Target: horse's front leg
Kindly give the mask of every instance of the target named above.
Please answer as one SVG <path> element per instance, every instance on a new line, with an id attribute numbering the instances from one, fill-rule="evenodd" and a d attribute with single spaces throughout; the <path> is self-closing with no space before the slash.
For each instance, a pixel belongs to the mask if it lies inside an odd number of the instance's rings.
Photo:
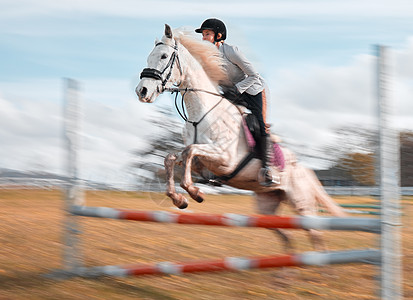
<path id="1" fill-rule="evenodd" d="M 214 147 L 208 144 L 193 144 L 186 147 L 182 153 L 183 173 L 183 177 L 181 183 L 181 187 L 186 190 L 191 197 L 193 199 L 200 203 L 204 200 L 204 195 L 198 187 L 194 186 L 192 178 L 193 160 L 195 156 L 200 157 L 207 159 L 210 163 L 223 165 L 227 159 L 224 158 L 223 153 L 219 151 Z"/>
<path id="2" fill-rule="evenodd" d="M 168 154 L 164 160 L 164 164 L 166 172 L 166 176 L 167 186 L 166 195 L 172 199 L 174 205 L 181 209 L 185 209 L 188 205 L 188 200 L 181 194 L 176 192 L 174 178 L 174 167 L 178 158 L 178 155 L 174 154 Z"/>

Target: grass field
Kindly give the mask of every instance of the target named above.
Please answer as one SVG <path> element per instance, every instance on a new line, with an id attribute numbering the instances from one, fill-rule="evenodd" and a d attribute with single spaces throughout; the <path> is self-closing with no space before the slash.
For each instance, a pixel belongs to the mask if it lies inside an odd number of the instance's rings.
<path id="1" fill-rule="evenodd" d="M 300 267 L 234 272 L 136 277 L 87 279 L 78 278 L 62 281 L 47 279 L 43 275 L 54 269 L 61 268 L 63 204 L 60 191 L 32 190 L 0 190 L 0 299 L 202 299 L 377 299 L 377 286 L 375 278 L 378 273 L 377 266 L 353 264 L 318 267 Z M 238 228 L 150 223 L 84 218 L 80 217 L 82 226 L 83 252 L 86 265 L 90 266 L 138 263 L 152 263 L 162 261 L 180 261 L 221 258 L 228 256 L 247 256 L 284 254 L 279 239 L 268 230 L 257 228 Z M 89 206 L 105 206 L 121 208 L 176 211 L 167 203 L 162 195 L 119 192 L 88 192 L 85 197 Z M 205 202 L 201 204 L 191 202 L 188 209 L 194 212 L 251 214 L 255 211 L 252 197 L 235 195 L 223 196 L 208 195 Z M 413 232 L 412 226 L 413 208 L 413 197 L 403 199 L 403 229 L 404 299 L 413 299 Z M 378 235 L 357 232 L 325 231 L 324 236 L 330 250 L 340 250 L 358 248 L 375 248 L 378 243 Z M 291 230 L 297 252 L 312 251 L 307 235 L 303 230 Z M 339 203 L 374 203 L 373 199 L 356 197 L 336 198 Z M 283 206 L 280 214 L 291 214 L 287 206 Z"/>

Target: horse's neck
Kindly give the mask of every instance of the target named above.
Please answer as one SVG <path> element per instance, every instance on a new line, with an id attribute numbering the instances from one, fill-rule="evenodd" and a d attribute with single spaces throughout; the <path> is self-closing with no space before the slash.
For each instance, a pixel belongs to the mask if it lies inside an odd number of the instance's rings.
<path id="1" fill-rule="evenodd" d="M 192 92 L 188 91 L 184 97 L 185 104 L 189 121 L 196 122 L 202 121 L 199 125 L 193 126 L 187 123 L 186 140 L 187 145 L 195 141 L 201 143 L 205 143 L 219 145 L 229 145 L 222 148 L 232 153 L 229 157 L 233 163 L 242 159 L 248 151 L 248 145 L 243 134 L 241 122 L 242 116 L 237 107 L 219 95 L 212 95 L 207 92 L 218 93 L 216 86 L 211 81 L 205 73 L 201 66 L 194 61 L 189 59 L 182 62 L 184 77 L 181 87 L 190 89 L 192 88 L 203 91 Z M 214 172 L 213 168 L 209 170 Z"/>
<path id="2" fill-rule="evenodd" d="M 184 79 L 181 85 L 181 88 L 196 89 L 206 91 L 208 92 L 197 91 L 199 92 L 186 92 L 184 98 L 186 110 L 190 121 L 198 121 L 216 104 L 220 101 L 221 97 L 207 93 L 207 92 L 218 93 L 216 87 L 208 77 L 200 65 L 191 57 L 189 53 L 186 53 L 185 58 L 182 64 L 184 67 Z"/>

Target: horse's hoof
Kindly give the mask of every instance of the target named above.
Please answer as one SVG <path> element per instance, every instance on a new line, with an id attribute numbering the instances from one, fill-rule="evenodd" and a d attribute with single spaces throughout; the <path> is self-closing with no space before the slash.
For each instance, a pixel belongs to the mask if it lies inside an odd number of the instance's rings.
<path id="1" fill-rule="evenodd" d="M 202 203 L 204 200 L 204 198 L 202 196 L 198 195 L 197 194 L 197 198 L 196 196 L 194 200 L 198 202 L 198 203 Z"/>
<path id="2" fill-rule="evenodd" d="M 188 200 L 181 194 L 175 194 L 174 197 L 171 197 L 174 205 L 180 209 L 184 209 L 188 207 Z"/>
<path id="3" fill-rule="evenodd" d="M 179 209 L 186 209 L 188 206 L 188 201 L 181 193 L 179 198 L 180 202 L 177 206 Z"/>
<path id="4" fill-rule="evenodd" d="M 194 190 L 196 190 L 191 192 L 193 193 L 190 193 L 192 199 L 193 198 L 196 202 L 201 203 L 204 201 L 204 197 L 203 197 L 204 195 L 200 189 L 196 187 L 194 187 Z"/>
<path id="5" fill-rule="evenodd" d="M 183 202 L 180 206 L 177 207 L 180 209 L 186 209 L 188 207 L 188 203 L 187 202 Z"/>

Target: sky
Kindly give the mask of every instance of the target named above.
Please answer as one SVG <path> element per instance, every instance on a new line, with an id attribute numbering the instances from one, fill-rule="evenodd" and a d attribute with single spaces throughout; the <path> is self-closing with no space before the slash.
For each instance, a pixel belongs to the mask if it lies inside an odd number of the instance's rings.
<path id="1" fill-rule="evenodd" d="M 173 28 L 183 27 L 195 30 L 206 18 L 215 17 L 224 21 L 228 31 L 227 43 L 237 45 L 245 54 L 265 79 L 272 95 L 267 114 L 273 131 L 289 144 L 312 150 L 334 139 L 334 129 L 356 123 L 360 127 L 376 124 L 377 105 L 375 93 L 375 44 L 388 47 L 391 76 L 390 94 L 394 128 L 413 131 L 413 2 L 409 0 L 377 1 L 361 0 L 322 0 L 220 1 L 196 2 L 190 1 L 80 0 L 0 0 L 0 168 L 46 171 L 65 174 L 63 131 L 63 107 L 64 77 L 79 81 L 82 107 L 80 162 L 80 176 L 85 179 L 119 183 L 127 179 L 133 157 L 132 151 L 145 148 L 147 135 L 154 134 L 155 130 L 146 120 L 155 114 L 156 107 L 172 107 L 172 97 L 164 94 L 153 104 L 140 104 L 134 92 L 141 70 L 146 67 L 146 59 L 154 45 L 154 39 L 162 37 L 165 22 Z M 320 168 L 315 161 L 303 161 L 310 167 Z"/>

